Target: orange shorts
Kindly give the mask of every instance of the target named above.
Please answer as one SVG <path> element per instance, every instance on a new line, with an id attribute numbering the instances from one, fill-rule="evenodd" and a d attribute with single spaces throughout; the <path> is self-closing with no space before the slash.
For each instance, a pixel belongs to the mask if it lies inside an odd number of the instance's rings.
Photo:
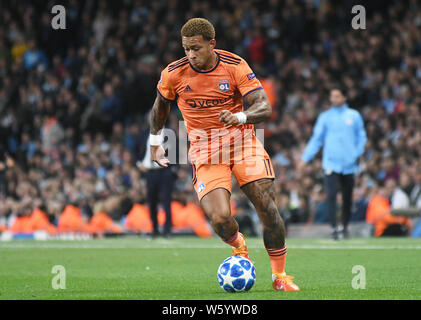
<path id="1" fill-rule="evenodd" d="M 213 164 L 211 163 L 196 163 L 192 164 L 192 180 L 195 190 L 200 201 L 209 192 L 218 188 L 223 188 L 227 190 L 231 193 L 232 187 L 232 175 L 233 173 L 240 187 L 248 183 L 264 178 L 275 179 L 274 172 L 270 158 L 263 146 L 257 138 L 253 136 L 251 144 L 243 147 L 244 151 L 242 157 L 228 163 Z"/>

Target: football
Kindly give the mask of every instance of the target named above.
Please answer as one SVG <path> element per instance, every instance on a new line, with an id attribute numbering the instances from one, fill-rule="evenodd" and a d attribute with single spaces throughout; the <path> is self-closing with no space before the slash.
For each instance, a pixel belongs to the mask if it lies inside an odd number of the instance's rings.
<path id="1" fill-rule="evenodd" d="M 236 292 L 243 292 L 248 291 L 252 288 L 254 284 L 256 279 L 256 275 L 255 268 L 253 264 L 249 259 L 239 256 L 230 256 L 223 261 L 220 265 L 218 269 L 217 276 L 220 287 L 227 292 L 233 293 Z"/>

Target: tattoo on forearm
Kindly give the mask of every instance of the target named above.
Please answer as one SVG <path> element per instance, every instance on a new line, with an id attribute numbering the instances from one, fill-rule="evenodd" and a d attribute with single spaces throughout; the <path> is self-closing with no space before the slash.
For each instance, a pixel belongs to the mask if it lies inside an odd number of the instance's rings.
<path id="1" fill-rule="evenodd" d="M 151 112 L 150 121 L 150 130 L 151 134 L 158 134 L 161 129 L 163 128 L 170 111 L 170 103 L 158 94 L 156 98 Z"/>
<path id="2" fill-rule="evenodd" d="M 247 123 L 252 123 L 252 124 L 261 122 L 266 121 L 270 118 L 272 113 L 272 109 L 269 101 L 265 91 L 262 89 L 254 92 L 250 94 L 245 97 L 245 104 L 250 107 L 245 111 L 247 118 Z"/>

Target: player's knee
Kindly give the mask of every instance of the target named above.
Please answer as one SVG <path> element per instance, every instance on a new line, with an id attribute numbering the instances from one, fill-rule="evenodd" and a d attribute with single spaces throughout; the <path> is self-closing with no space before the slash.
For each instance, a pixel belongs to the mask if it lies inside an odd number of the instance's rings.
<path id="1" fill-rule="evenodd" d="M 211 205 L 203 206 L 204 211 L 207 216 L 212 222 L 217 221 L 215 222 L 224 221 L 230 217 L 231 217 L 231 213 L 230 208 L 228 205 L 218 205 L 215 204 Z"/>
<path id="2" fill-rule="evenodd" d="M 265 209 L 261 215 L 261 221 L 264 227 L 265 226 L 271 226 L 278 225 L 281 221 L 281 217 L 275 203 L 271 203 L 267 205 Z"/>
<path id="3" fill-rule="evenodd" d="M 231 217 L 229 213 L 220 213 L 218 214 L 214 214 L 211 218 L 211 220 L 214 225 L 218 225 L 221 226 L 225 225 L 230 222 Z"/>

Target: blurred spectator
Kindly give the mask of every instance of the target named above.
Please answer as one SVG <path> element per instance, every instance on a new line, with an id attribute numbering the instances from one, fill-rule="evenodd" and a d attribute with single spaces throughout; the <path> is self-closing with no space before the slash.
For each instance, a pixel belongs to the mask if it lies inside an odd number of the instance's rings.
<path id="1" fill-rule="evenodd" d="M 366 214 L 368 205 L 370 200 L 369 189 L 367 186 L 364 186 L 356 189 L 353 196 L 354 197 L 353 204 L 351 219 L 351 222 L 356 222 L 365 221 L 366 219 Z"/>
<path id="2" fill-rule="evenodd" d="M 421 169 L 419 168 L 418 167 L 414 183 L 410 191 L 410 200 L 411 206 L 413 206 L 421 209 Z"/>
<path id="3" fill-rule="evenodd" d="M 38 48 L 36 44 L 35 40 L 30 40 L 28 47 L 23 56 L 23 60 L 24 66 L 26 70 L 29 70 L 39 65 L 43 67 L 45 70 L 48 66 L 48 61 L 46 56 L 43 51 Z"/>
<path id="4" fill-rule="evenodd" d="M 328 223 L 330 222 L 327 208 L 327 196 L 326 191 L 325 193 L 319 185 L 314 192 L 315 193 L 312 197 L 315 207 L 315 211 L 313 221 L 313 223 Z"/>
<path id="5" fill-rule="evenodd" d="M 105 125 L 110 126 L 116 121 L 121 121 L 122 113 L 122 106 L 121 99 L 115 91 L 115 89 L 111 83 L 107 83 L 104 87 L 104 92 L 105 96 L 101 103 L 101 111 L 104 115 Z"/>
<path id="6" fill-rule="evenodd" d="M 174 185 L 174 173 L 171 165 L 165 169 L 161 167 L 151 159 L 150 146 L 150 139 L 148 136 L 146 146 L 146 151 L 142 161 L 138 162 L 138 168 L 144 172 L 146 176 L 147 198 L 147 202 L 149 206 L 150 213 L 150 217 L 152 221 L 153 228 L 152 237 L 156 237 L 162 233 L 159 231 L 158 216 L 158 205 L 161 204 L 165 212 L 165 223 L 163 231 L 163 236 L 169 238 L 172 234 L 173 223 L 172 220 L 172 208 L 171 204 Z"/>
<path id="7" fill-rule="evenodd" d="M 392 178 L 386 182 L 385 187 L 380 187 L 378 192 L 371 199 L 368 206 L 366 221 L 374 225 L 374 232 L 375 236 L 395 236 L 408 235 L 411 222 L 408 218 L 391 215 L 390 211 L 391 209 L 406 208 L 408 207 L 408 199 L 402 194 L 402 190 L 396 187 L 396 183 Z"/>

